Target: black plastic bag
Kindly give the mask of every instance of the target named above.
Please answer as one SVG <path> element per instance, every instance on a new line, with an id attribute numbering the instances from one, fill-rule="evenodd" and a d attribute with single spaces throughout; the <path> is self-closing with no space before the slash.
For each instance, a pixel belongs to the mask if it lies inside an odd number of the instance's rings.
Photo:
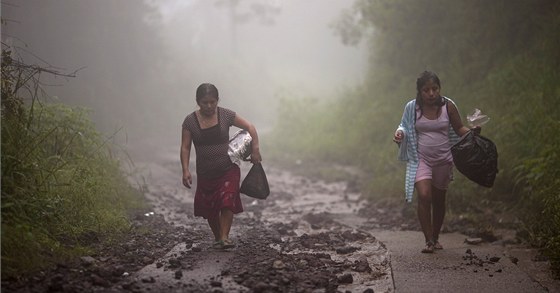
<path id="1" fill-rule="evenodd" d="M 451 151 L 455 167 L 464 175 L 469 179 L 474 182 L 485 187 L 492 187 L 497 173 L 498 173 L 497 165 L 498 155 L 496 146 L 492 141 L 471 130 L 456 143 L 451 147 Z"/>
<path id="2" fill-rule="evenodd" d="M 253 164 L 253 165 L 246 176 L 241 183 L 240 192 L 254 198 L 261 199 L 266 199 L 270 193 L 268 181 L 265 173 L 261 163 Z"/>

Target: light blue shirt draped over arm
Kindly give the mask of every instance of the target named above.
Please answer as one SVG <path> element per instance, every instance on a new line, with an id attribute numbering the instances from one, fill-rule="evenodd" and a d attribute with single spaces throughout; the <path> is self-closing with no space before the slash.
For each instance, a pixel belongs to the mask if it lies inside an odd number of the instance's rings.
<path id="1" fill-rule="evenodd" d="M 405 177 L 405 202 L 412 202 L 413 196 L 415 179 L 419 163 L 419 160 L 417 148 L 417 135 L 415 127 L 416 113 L 416 100 L 411 100 L 406 104 L 400 124 L 397 130 L 403 131 L 404 137 L 399 145 L 398 156 L 399 161 L 407 161 Z M 450 123 L 449 128 L 449 137 L 451 146 L 459 140 L 459 136 L 455 132 Z M 444 97 L 447 101 L 455 104 L 451 99 Z"/>

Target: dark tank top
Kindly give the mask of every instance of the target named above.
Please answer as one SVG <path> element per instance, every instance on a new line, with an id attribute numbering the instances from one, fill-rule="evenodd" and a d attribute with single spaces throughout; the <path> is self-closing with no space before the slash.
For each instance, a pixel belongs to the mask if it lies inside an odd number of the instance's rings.
<path id="1" fill-rule="evenodd" d="M 234 165 L 228 155 L 229 133 L 229 129 L 233 124 L 236 114 L 234 111 L 225 108 L 217 107 L 218 124 L 209 128 L 201 129 L 198 119 L 195 112 L 188 115 L 183 122 L 182 127 L 190 131 L 192 140 L 195 147 L 196 155 L 196 169 L 197 175 L 203 178 L 217 178 L 224 174 L 227 170 Z"/>

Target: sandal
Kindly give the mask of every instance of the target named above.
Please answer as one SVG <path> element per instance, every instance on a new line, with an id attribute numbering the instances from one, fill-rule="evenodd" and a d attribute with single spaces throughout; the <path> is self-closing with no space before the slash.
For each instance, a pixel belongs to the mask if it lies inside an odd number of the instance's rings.
<path id="1" fill-rule="evenodd" d="M 224 247 L 224 241 L 220 240 L 216 240 L 212 245 L 211 248 L 214 249 L 223 249 Z"/>
<path id="2" fill-rule="evenodd" d="M 433 247 L 435 250 L 442 250 L 443 248 L 443 246 L 437 241 L 436 241 Z"/>
<path id="3" fill-rule="evenodd" d="M 421 250 L 422 253 L 433 253 L 434 251 L 434 246 L 433 242 L 429 241 L 427 242 L 426 243 L 426 247 Z"/>
<path id="4" fill-rule="evenodd" d="M 221 246 L 225 249 L 233 248 L 235 247 L 235 243 L 231 240 L 230 239 L 227 239 L 223 240 L 223 246 Z"/>

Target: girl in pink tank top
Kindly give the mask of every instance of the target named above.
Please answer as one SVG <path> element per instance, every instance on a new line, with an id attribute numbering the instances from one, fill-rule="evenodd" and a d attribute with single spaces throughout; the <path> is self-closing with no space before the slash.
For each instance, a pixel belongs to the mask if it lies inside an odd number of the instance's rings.
<path id="1" fill-rule="evenodd" d="M 419 118 L 416 122 L 416 129 L 418 136 L 418 152 L 420 159 L 424 160 L 429 166 L 436 166 L 453 162 L 450 150 L 449 139 L 449 125 L 450 123 L 447 111 L 447 107 L 441 107 L 441 114 L 434 120 L 429 119 L 423 115 L 421 116 L 420 109 L 417 110 L 417 114 Z"/>
<path id="2" fill-rule="evenodd" d="M 457 108 L 453 102 L 440 95 L 441 84 L 437 74 L 425 70 L 416 81 L 417 91 L 416 99 L 406 104 L 416 106 L 416 117 L 412 123 L 407 123 L 408 119 L 406 106 L 401 124 L 395 133 L 393 140 L 398 144 L 403 142 L 405 133 L 409 136 L 405 139 L 417 144 L 410 149 L 416 149 L 416 154 L 408 156 L 407 173 L 407 185 L 409 180 L 414 180 L 414 188 L 417 192 L 418 198 L 418 206 L 417 213 L 424 236 L 426 245 L 420 252 L 425 253 L 432 253 L 437 249 L 443 248 L 439 241 L 439 236 L 445 214 L 445 198 L 448 184 L 451 180 L 453 162 L 450 150 L 450 126 L 457 135 L 462 136 L 470 130 L 463 125 Z"/>

